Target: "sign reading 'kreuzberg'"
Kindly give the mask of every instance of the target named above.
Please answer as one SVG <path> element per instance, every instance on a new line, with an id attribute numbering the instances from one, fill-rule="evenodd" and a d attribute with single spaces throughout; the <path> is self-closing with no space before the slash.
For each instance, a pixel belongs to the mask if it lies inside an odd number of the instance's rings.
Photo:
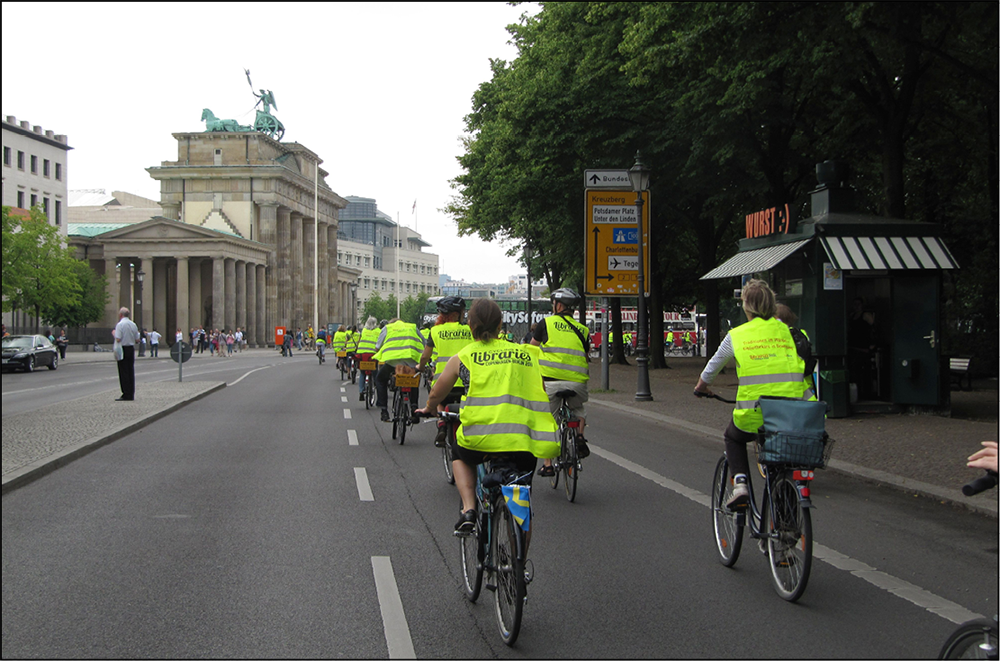
<path id="1" fill-rule="evenodd" d="M 631 190 L 632 186 L 627 170 L 596 169 L 594 170 L 585 170 L 585 189 L 604 189 Z"/>
<path id="2" fill-rule="evenodd" d="M 639 268 L 638 235 L 640 230 L 635 202 L 635 194 L 631 190 L 585 190 L 586 210 L 585 239 L 586 252 L 585 261 L 585 291 L 586 295 L 630 297 L 638 295 L 638 272 Z M 645 280 L 649 278 L 649 191 L 643 191 L 644 200 L 642 225 Z"/>

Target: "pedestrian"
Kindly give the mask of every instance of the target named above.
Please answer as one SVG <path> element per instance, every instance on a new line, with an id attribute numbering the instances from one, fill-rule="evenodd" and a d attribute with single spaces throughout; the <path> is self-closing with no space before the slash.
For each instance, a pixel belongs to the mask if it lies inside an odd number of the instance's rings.
<path id="1" fill-rule="evenodd" d="M 68 339 L 65 330 L 61 330 L 60 334 L 55 343 L 59 351 L 61 361 L 65 359 L 66 350 L 68 345 Z"/>
<path id="2" fill-rule="evenodd" d="M 290 357 L 292 356 L 292 341 L 290 333 L 285 333 L 284 337 L 283 350 L 283 356 Z"/>
<path id="3" fill-rule="evenodd" d="M 149 335 L 150 351 L 150 357 L 154 358 L 158 356 L 158 349 L 159 341 L 162 336 L 161 336 L 154 327 Z"/>
<path id="4" fill-rule="evenodd" d="M 178 327 L 176 331 L 175 338 L 175 343 L 183 343 L 184 336 L 182 330 Z M 194 329 L 192 329 L 192 337 L 193 333 Z"/>
<path id="5" fill-rule="evenodd" d="M 234 334 L 230 331 L 226 335 L 225 339 L 227 348 L 227 357 L 230 357 L 232 355 L 235 342 L 235 338 Z"/>
<path id="6" fill-rule="evenodd" d="M 134 374 L 135 352 L 135 347 L 140 341 L 140 334 L 138 328 L 129 317 L 130 313 L 128 308 L 122 307 L 119 312 L 119 320 L 113 332 L 119 378 L 122 395 L 114 401 L 133 401 L 135 397 L 135 378 Z"/>
<path id="7" fill-rule="evenodd" d="M 138 356 L 142 357 L 145 356 L 146 342 L 146 330 L 142 329 L 140 332 L 140 338 L 138 344 Z"/>
<path id="8" fill-rule="evenodd" d="M 242 352 L 243 348 L 243 334 L 241 328 L 237 327 L 235 335 L 235 344 L 239 352 Z"/>
<path id="9" fill-rule="evenodd" d="M 295 339 L 296 343 L 296 348 L 301 351 L 303 348 L 303 334 L 300 326 L 297 330 Z"/>

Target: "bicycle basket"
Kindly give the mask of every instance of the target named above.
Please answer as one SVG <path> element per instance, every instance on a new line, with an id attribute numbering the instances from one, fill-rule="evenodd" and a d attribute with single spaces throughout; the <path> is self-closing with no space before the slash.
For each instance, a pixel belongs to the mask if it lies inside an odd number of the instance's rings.
<path id="1" fill-rule="evenodd" d="M 795 400 L 760 398 L 759 405 L 764 418 L 763 433 L 764 440 L 759 453 L 759 462 L 769 464 L 785 464 L 811 468 L 823 468 L 829 456 L 829 449 L 833 446 L 825 432 L 825 423 L 826 403 Z"/>

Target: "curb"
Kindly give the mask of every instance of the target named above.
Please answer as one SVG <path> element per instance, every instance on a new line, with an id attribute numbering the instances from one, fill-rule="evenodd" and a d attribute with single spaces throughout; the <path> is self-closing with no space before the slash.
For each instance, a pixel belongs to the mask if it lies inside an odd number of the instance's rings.
<path id="1" fill-rule="evenodd" d="M 148 414 L 136 420 L 117 427 L 104 434 L 77 443 L 67 447 L 46 458 L 37 460 L 13 471 L 4 476 L 0 493 L 5 494 L 29 483 L 101 447 L 138 430 L 172 413 L 189 404 L 226 387 L 226 383 L 222 382 L 199 393 L 185 397 L 180 401 Z"/>
<path id="2" fill-rule="evenodd" d="M 949 489 L 912 479 L 834 459 L 826 466 L 828 470 L 852 476 L 882 486 L 887 486 L 902 491 L 949 502 L 954 505 L 982 513 L 998 515 L 998 503 L 995 499 L 982 502 L 972 501 L 964 496 L 959 489 Z M 721 431 L 677 418 L 647 411 L 612 402 L 591 397 L 588 402 L 633 415 L 653 420 L 705 436 L 722 444 Z"/>

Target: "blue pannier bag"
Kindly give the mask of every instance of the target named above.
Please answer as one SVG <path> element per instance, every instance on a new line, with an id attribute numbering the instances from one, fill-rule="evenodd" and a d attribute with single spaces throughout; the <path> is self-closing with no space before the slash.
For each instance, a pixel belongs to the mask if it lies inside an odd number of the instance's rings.
<path id="1" fill-rule="evenodd" d="M 824 402 L 762 397 L 758 402 L 764 419 L 763 429 L 764 441 L 759 454 L 759 462 L 769 464 L 786 464 L 811 468 L 820 468 L 824 466 L 824 448 L 827 440 L 825 430 L 825 416 L 828 405 Z"/>

